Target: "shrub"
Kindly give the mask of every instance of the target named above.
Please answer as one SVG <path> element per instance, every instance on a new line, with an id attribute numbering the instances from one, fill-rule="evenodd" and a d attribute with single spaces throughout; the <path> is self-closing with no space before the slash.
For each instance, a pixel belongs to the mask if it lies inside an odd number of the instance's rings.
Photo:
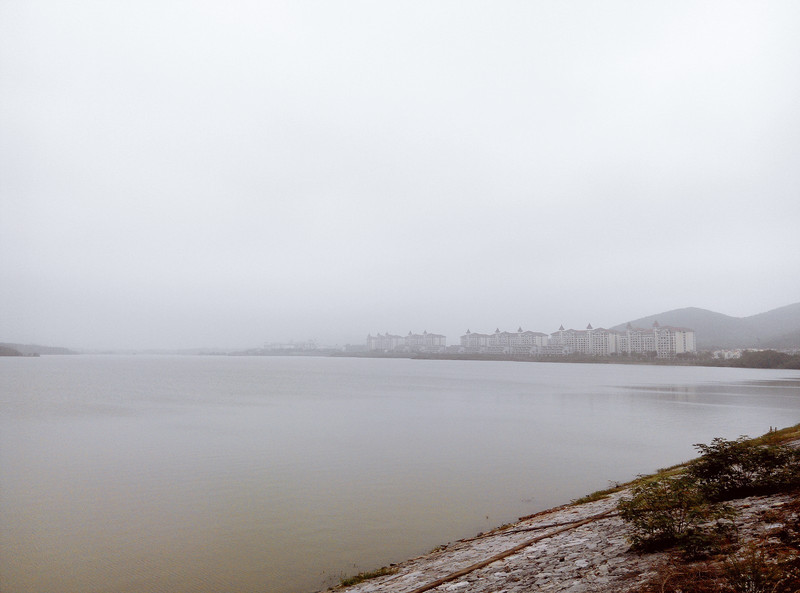
<path id="1" fill-rule="evenodd" d="M 631 490 L 632 497 L 621 500 L 618 506 L 622 518 L 632 526 L 631 540 L 633 547 L 643 550 L 664 548 L 677 545 L 690 556 L 698 556 L 710 551 L 729 538 L 733 525 L 721 519 L 732 518 L 732 509 L 719 504 L 723 501 L 755 494 L 768 494 L 792 489 L 800 486 L 800 452 L 785 445 L 759 444 L 742 437 L 732 441 L 716 438 L 709 445 L 695 444 L 702 456 L 691 462 L 686 472 L 674 477 L 663 476 L 647 481 L 642 481 Z"/>
<path id="2" fill-rule="evenodd" d="M 621 500 L 618 506 L 622 518 L 632 525 L 631 542 L 633 547 L 642 550 L 651 550 L 664 548 L 678 544 L 693 555 L 712 545 L 719 534 L 723 532 L 722 524 L 716 523 L 720 519 L 730 517 L 732 513 L 728 508 L 709 503 L 690 477 L 685 474 L 676 477 L 656 479 L 636 486 L 632 490 L 632 497 Z"/>
<path id="3" fill-rule="evenodd" d="M 711 500 L 728 500 L 753 494 L 767 494 L 791 488 L 800 484 L 800 456 L 797 450 L 781 445 L 754 445 L 743 436 L 736 440 L 714 439 L 711 444 L 695 444 L 702 456 L 690 463 L 688 473 L 696 482 L 702 493 Z"/>

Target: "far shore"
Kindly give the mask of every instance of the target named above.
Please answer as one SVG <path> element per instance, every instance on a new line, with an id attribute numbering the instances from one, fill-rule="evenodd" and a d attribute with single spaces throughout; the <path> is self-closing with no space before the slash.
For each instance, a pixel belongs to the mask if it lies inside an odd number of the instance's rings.
<path id="1" fill-rule="evenodd" d="M 17 357 L 21 356 L 100 355 L 204 356 L 263 357 L 318 357 L 429 360 L 582 364 L 680 366 L 800 370 L 800 353 L 790 353 L 772 350 L 745 350 L 739 358 L 721 359 L 713 358 L 710 352 L 705 351 L 695 354 L 680 354 L 674 358 L 659 358 L 653 355 L 627 355 L 593 356 L 574 354 L 559 356 L 534 356 L 476 353 L 456 353 L 387 352 L 356 350 L 345 351 L 331 348 L 308 350 L 292 350 L 252 349 L 236 351 L 209 349 L 171 350 L 131 350 L 78 352 L 62 348 L 43 348 L 39 352 L 35 346 L 19 347 L 15 349 L 0 344 L 0 356 Z"/>
<path id="2" fill-rule="evenodd" d="M 573 354 L 562 356 L 512 356 L 500 354 L 460 353 L 426 353 L 362 352 L 336 352 L 329 355 L 341 357 L 376 358 L 402 358 L 418 360 L 452 360 L 485 361 L 528 362 L 599 364 L 682 366 L 724 367 L 741 368 L 762 368 L 800 370 L 800 354 L 793 355 L 772 350 L 745 352 L 740 359 L 713 359 L 710 353 L 701 353 L 697 355 L 680 355 L 675 358 L 658 358 L 654 356 L 590 356 Z"/>

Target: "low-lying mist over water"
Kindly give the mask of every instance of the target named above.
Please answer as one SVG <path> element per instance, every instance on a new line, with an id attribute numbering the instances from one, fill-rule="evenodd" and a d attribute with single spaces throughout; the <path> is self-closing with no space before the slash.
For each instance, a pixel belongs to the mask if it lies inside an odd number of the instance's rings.
<path id="1" fill-rule="evenodd" d="M 393 562 L 551 506 L 694 456 L 693 443 L 766 432 L 770 427 L 800 423 L 800 372 L 678 367 L 294 357 L 212 357 L 82 356 L 5 359 L 0 379 L 0 589 L 5 592 L 47 593 L 57 590 L 127 592 L 314 591 L 339 581 L 340 576 Z"/>

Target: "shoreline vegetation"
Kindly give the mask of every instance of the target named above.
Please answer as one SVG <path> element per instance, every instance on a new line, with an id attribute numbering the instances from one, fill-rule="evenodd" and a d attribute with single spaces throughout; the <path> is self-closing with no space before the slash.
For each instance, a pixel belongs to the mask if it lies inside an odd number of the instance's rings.
<path id="1" fill-rule="evenodd" d="M 575 354 L 560 356 L 518 356 L 499 354 L 459 353 L 382 352 L 372 351 L 344 351 L 327 348 L 315 350 L 274 350 L 254 349 L 239 351 L 194 350 L 168 351 L 118 351 L 84 353 L 95 354 L 228 356 L 296 356 L 395 359 L 527 362 L 639 365 L 719 367 L 800 370 L 800 353 L 790 353 L 773 350 L 744 350 L 739 358 L 717 359 L 708 351 L 702 351 L 695 354 L 680 354 L 674 358 L 656 358 L 655 353 L 632 355 L 593 356 Z M 64 348 L 0 343 L 0 357 L 37 357 L 41 355 L 79 355 L 83 353 Z"/>
<path id="2" fill-rule="evenodd" d="M 422 360 L 454 360 L 532 362 L 599 364 L 640 364 L 670 366 L 691 366 L 778 369 L 800 370 L 800 354 L 793 354 L 772 350 L 754 350 L 743 352 L 740 358 L 722 359 L 714 359 L 709 352 L 703 352 L 696 355 L 680 355 L 672 359 L 660 359 L 653 356 L 596 356 L 574 355 L 543 357 L 497 355 L 489 354 L 453 353 L 434 354 L 430 353 L 389 353 L 367 352 L 356 353 L 338 352 L 330 356 L 373 358 L 402 358 Z"/>
<path id="3" fill-rule="evenodd" d="M 419 360 L 444 360 L 534 362 L 597 364 L 620 364 L 674 366 L 693 366 L 800 370 L 800 350 L 795 342 L 795 347 L 790 349 L 758 348 L 741 346 L 735 350 L 715 351 L 707 346 L 696 352 L 680 353 L 671 358 L 659 358 L 656 352 L 634 353 L 617 353 L 605 356 L 574 353 L 557 356 L 549 356 L 518 354 L 459 352 L 457 346 L 450 346 L 442 352 L 423 352 L 367 350 L 364 345 L 347 345 L 343 347 L 319 346 L 313 341 L 296 344 L 292 343 L 237 350 L 214 348 L 87 350 L 78 351 L 62 347 L 4 342 L 0 341 L 0 357 L 56 355 L 165 355 L 208 356 L 291 356 L 410 359 Z M 715 358 L 722 353 L 727 358 Z"/>
<path id="4" fill-rule="evenodd" d="M 497 591 L 528 591 L 533 584 L 554 592 L 615 590 L 630 593 L 707 593 L 718 591 L 737 593 L 796 593 L 800 585 L 800 423 L 753 438 L 744 437 L 734 440 L 715 439 L 709 444 L 696 444 L 700 457 L 576 499 L 566 505 L 520 518 L 519 522 L 436 548 L 424 556 L 346 578 L 330 589 L 379 592 L 407 591 L 407 581 L 414 582 L 413 593 L 431 590 L 451 581 L 460 581 L 442 590 Z M 458 563 L 471 552 L 487 556 L 499 548 L 478 547 L 475 542 L 554 527 L 558 529 L 519 543 L 514 548 L 463 568 Z M 563 550 L 575 551 L 570 557 L 578 570 L 564 564 Z M 512 553 L 522 558 L 510 561 Z M 428 582 L 419 587 L 420 578 Z M 530 524 L 538 520 L 546 525 Z"/>
<path id="5" fill-rule="evenodd" d="M 37 353 L 28 353 L 28 354 L 21 352 L 15 348 L 10 347 L 6 346 L 0 345 L 0 357 L 37 357 L 40 355 Z"/>
<path id="6" fill-rule="evenodd" d="M 33 357 L 37 357 L 41 355 L 77 355 L 78 352 L 65 348 L 38 345 L 34 344 L 25 344 L 0 342 L 0 356 L 12 356 L 17 357 L 22 356 Z"/>
<path id="7" fill-rule="evenodd" d="M 672 477 L 684 471 L 702 457 L 665 468 L 657 469 L 654 473 L 640 476 L 628 482 L 615 484 L 607 489 L 596 491 L 574 500 L 569 504 L 578 505 L 600 499 L 612 494 L 656 479 Z M 800 446 L 800 424 L 779 429 L 770 427 L 768 432 L 760 436 L 752 438 L 742 437 L 736 442 L 740 441 L 751 447 L 757 447 L 786 446 L 794 443 Z M 706 444 L 700 447 L 706 448 Z"/>

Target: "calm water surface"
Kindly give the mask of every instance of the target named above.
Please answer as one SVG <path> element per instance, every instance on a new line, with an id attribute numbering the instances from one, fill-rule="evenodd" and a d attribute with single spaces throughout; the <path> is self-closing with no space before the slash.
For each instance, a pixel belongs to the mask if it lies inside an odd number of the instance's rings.
<path id="1" fill-rule="evenodd" d="M 396 561 L 604 487 L 694 456 L 693 443 L 755 434 L 800 422 L 800 371 L 460 361 L 427 361 L 336 358 L 78 356 L 0 359 L 0 589 L 3 593 L 68 591 L 122 593 L 143 591 L 186 592 L 305 592 L 325 588 L 344 575 Z"/>

